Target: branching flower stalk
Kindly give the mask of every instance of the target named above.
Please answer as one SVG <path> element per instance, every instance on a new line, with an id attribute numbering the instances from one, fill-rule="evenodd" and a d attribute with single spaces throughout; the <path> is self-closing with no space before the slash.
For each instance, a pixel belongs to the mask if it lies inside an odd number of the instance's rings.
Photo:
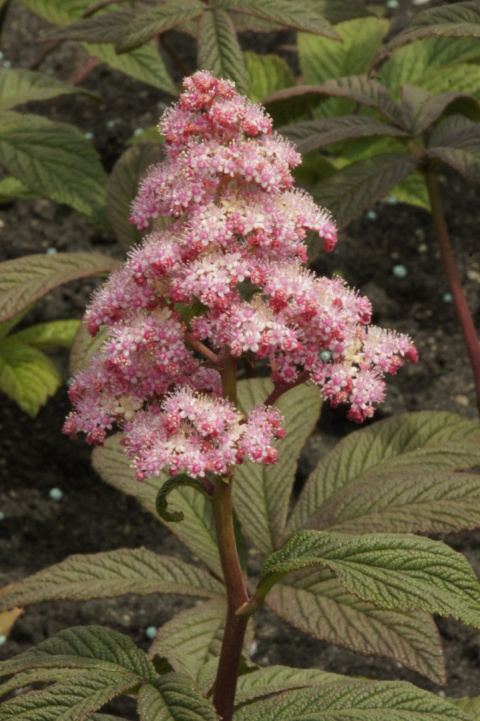
<path id="1" fill-rule="evenodd" d="M 306 231 L 317 232 L 326 251 L 332 250 L 337 239 L 335 226 L 328 212 L 318 208 L 308 194 L 293 188 L 291 170 L 301 159 L 291 144 L 272 132 L 272 122 L 262 108 L 236 93 L 233 84 L 201 71 L 184 81 L 185 90 L 177 104 L 165 112 L 159 127 L 166 140 L 166 161 L 150 170 L 132 207 L 132 222 L 145 229 L 161 215 L 173 219 L 166 229 L 154 229 L 94 297 L 85 317 L 92 335 L 104 326 L 108 340 L 76 378 L 68 391 L 75 408 L 64 424 L 69 435 L 85 432 L 89 442 L 101 444 L 115 425 L 125 433 L 122 442 L 140 480 L 159 476 L 165 468 L 172 477 L 186 474 L 205 490 L 213 505 L 218 544 L 228 602 L 228 612 L 214 695 L 215 710 L 226 721 L 230 720 L 249 609 L 248 598 L 235 543 L 231 501 L 235 467 L 247 460 L 269 466 L 277 461 L 276 441 L 285 435 L 282 416 L 273 404 L 281 395 L 300 383 L 312 380 L 331 404 L 350 403 L 349 417 L 358 422 L 374 414 L 374 404 L 383 401 L 385 389 L 384 373 L 395 373 L 405 359 L 415 362 L 418 355 L 409 337 L 370 326 L 371 308 L 369 301 L 348 288 L 341 279 L 318 278 L 306 268 Z M 264 403 L 242 415 L 236 404 L 237 362 L 244 354 L 251 360 L 268 360 L 274 388 Z"/>
<path id="2" fill-rule="evenodd" d="M 428 190 L 434 225 L 440 249 L 441 257 L 462 331 L 474 378 L 475 392 L 477 408 L 480 414 L 480 345 L 473 319 L 465 297 L 462 285 L 454 259 L 442 202 L 440 191 L 435 173 L 432 168 L 428 168 L 425 172 L 426 185 Z"/>

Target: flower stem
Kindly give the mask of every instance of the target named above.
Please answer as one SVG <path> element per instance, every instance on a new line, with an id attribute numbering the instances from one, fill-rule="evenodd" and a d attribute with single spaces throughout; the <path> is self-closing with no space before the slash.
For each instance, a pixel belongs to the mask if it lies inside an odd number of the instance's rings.
<path id="1" fill-rule="evenodd" d="M 480 345 L 475 327 L 463 290 L 461 282 L 454 259 L 437 179 L 433 170 L 429 167 L 425 172 L 426 183 L 432 210 L 433 219 L 445 271 L 447 276 L 455 307 L 460 323 L 474 378 L 477 408 L 480 414 Z"/>
<path id="2" fill-rule="evenodd" d="M 214 692 L 213 702 L 217 712 L 224 721 L 232 721 L 234 700 L 240 662 L 248 617 L 236 615 L 236 611 L 249 600 L 238 555 L 234 530 L 232 500 L 232 478 L 219 478 L 216 482 L 213 504 L 217 540 L 227 595 L 227 615 Z M 223 396 L 236 404 L 236 374 L 237 360 L 231 357 L 226 348 L 222 376 Z"/>

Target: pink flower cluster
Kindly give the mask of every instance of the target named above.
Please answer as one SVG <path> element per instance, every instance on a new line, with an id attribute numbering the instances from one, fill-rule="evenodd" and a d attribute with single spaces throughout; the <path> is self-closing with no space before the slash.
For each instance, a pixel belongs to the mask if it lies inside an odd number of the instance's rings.
<path id="1" fill-rule="evenodd" d="M 165 466 L 174 474 L 183 470 L 194 476 L 225 473 L 245 457 L 261 463 L 275 462 L 276 452 L 271 442 L 281 435 L 279 414 L 260 406 L 243 419 L 229 403 L 221 399 L 221 359 L 226 349 L 234 356 L 269 360 L 275 387 L 283 389 L 310 377 L 333 404 L 350 403 L 350 417 L 358 422 L 373 414 L 373 404 L 384 400 L 384 373 L 395 373 L 404 358 L 414 362 L 418 354 L 408 337 L 368 326 L 371 316 L 371 304 L 337 279 L 318 278 L 304 267 L 306 257 L 305 235 L 315 230 L 328 252 L 336 244 L 336 228 L 328 212 L 317 207 L 309 195 L 293 188 L 292 170 L 301 160 L 291 144 L 273 132 L 271 121 L 262 108 L 236 93 L 233 83 L 199 72 L 185 80 L 179 103 L 165 112 L 159 126 L 166 140 L 166 161 L 151 168 L 132 207 L 132 222 L 145 229 L 162 215 L 172 220 L 164 230 L 153 229 L 128 260 L 95 295 L 86 315 L 88 327 L 93 336 L 103 326 L 108 337 L 101 351 L 76 378 L 69 393 L 76 410 L 66 419 L 65 432 L 85 431 L 89 441 L 101 443 L 114 422 L 125 430 L 125 447 L 136 465 L 138 478 L 158 474 Z"/>

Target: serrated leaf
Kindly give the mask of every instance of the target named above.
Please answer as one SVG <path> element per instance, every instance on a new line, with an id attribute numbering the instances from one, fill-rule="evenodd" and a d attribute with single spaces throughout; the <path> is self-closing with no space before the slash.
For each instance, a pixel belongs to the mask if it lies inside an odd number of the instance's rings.
<path id="1" fill-rule="evenodd" d="M 264 721 L 269 718 L 278 721 L 290 721 L 301 719 L 312 721 L 337 721 L 344 719 L 350 721 L 424 721 L 472 721 L 465 713 L 453 707 L 448 701 L 405 682 L 365 681 L 341 678 L 337 681 L 312 689 L 302 689 L 289 691 L 266 700 L 256 701 L 241 708 L 235 713 L 235 721 Z"/>
<path id="2" fill-rule="evenodd" d="M 181 4 L 173 0 L 169 2 L 163 2 L 157 6 L 138 15 L 131 21 L 122 36 L 117 42 L 116 48 L 118 53 L 125 53 L 140 47 L 157 35 L 170 29 L 182 22 L 197 18 L 205 9 L 205 5 L 198 0 L 182 0 Z"/>
<path id="3" fill-rule="evenodd" d="M 151 166 L 160 162 L 162 158 L 162 146 L 157 143 L 139 143 L 130 148 L 120 156 L 113 169 L 109 179 L 107 194 L 107 204 L 109 220 L 115 232 L 120 245 L 126 250 L 140 242 L 143 236 L 129 221 L 130 206 L 138 191 L 139 183 Z"/>
<path id="4" fill-rule="evenodd" d="M 303 80 L 307 84 L 324 84 L 327 80 L 352 75 L 360 75 L 368 72 L 373 59 L 389 27 L 388 21 L 372 17 L 349 20 L 335 26 L 342 40 L 340 43 L 325 37 L 315 36 L 309 33 L 298 33 L 298 51 Z M 315 113 L 316 117 L 335 117 L 353 112 L 353 103 L 346 100 L 335 99 L 323 104 Z"/>
<path id="5" fill-rule="evenodd" d="M 248 90 L 244 57 L 240 47 L 232 20 L 226 11 L 216 7 L 206 10 L 202 15 L 198 24 L 198 53 L 197 64 L 199 68 L 209 70 L 217 77 L 230 79 L 235 82 L 237 91 L 242 94 L 247 94 Z"/>
<path id="6" fill-rule="evenodd" d="M 462 138 L 465 132 L 468 138 L 471 132 L 475 136 L 479 135 L 478 128 L 479 126 L 463 115 L 457 114 L 452 114 L 442 119 L 437 123 L 432 132 L 429 139 L 428 147 L 443 146 L 448 145 L 455 142 L 458 138 Z"/>
<path id="7" fill-rule="evenodd" d="M 31 12 L 39 16 L 48 22 L 57 25 L 65 24 L 81 18 L 85 10 L 92 4 L 92 0 L 68 0 L 68 4 L 57 0 L 20 0 L 23 5 Z"/>
<path id="8" fill-rule="evenodd" d="M 128 636 L 104 627 L 92 625 L 93 626 L 74 627 L 64 630 L 47 640 L 9 660 L 0 663 L 0 676 L 36 668 L 48 668 L 99 669 L 120 674 L 134 675 L 134 682 L 140 680 L 152 681 L 157 677 L 153 666 L 144 652 L 138 648 Z"/>
<path id="9" fill-rule="evenodd" d="M 339 675 L 312 668 L 306 669 L 294 668 L 285 666 L 276 665 L 264 668 L 260 668 L 238 678 L 235 700 L 236 706 L 264 696 L 268 696 L 292 689 L 307 687 L 315 687 L 324 685 L 340 679 Z"/>
<path id="10" fill-rule="evenodd" d="M 105 201 L 107 182 L 107 176 L 101 164 L 99 156 L 91 144 L 76 127 L 63 123 L 52 122 L 46 118 L 29 114 L 22 114 L 9 111 L 0 114 L 0 163 L 6 170 L 39 195 L 66 204 L 93 219 L 101 220 L 105 211 Z"/>
<path id="11" fill-rule="evenodd" d="M 278 129 L 280 133 L 294 142 L 299 153 L 304 154 L 331 144 L 348 139 L 378 135 L 408 137 L 408 133 L 373 117 L 354 115 L 347 115 L 339 118 L 322 118 L 285 126 Z"/>
<path id="12" fill-rule="evenodd" d="M 171 507 L 184 513 L 184 519 L 181 523 L 167 526 L 176 536 L 220 578 L 223 577 L 218 551 L 213 513 L 210 502 L 202 495 L 192 489 L 182 487 L 174 490 L 171 499 Z M 136 480 L 128 459 L 120 445 L 119 435 L 107 439 L 104 446 L 95 449 L 92 458 L 93 465 L 104 481 L 126 494 L 135 496 L 144 507 L 158 518 L 155 508 L 156 497 L 162 482 L 168 478 L 168 473 L 162 473 L 159 478 L 150 478 L 140 482 Z"/>
<path id="13" fill-rule="evenodd" d="M 6 69 L 0 67 L 0 111 L 8 110 L 13 107 L 29 102 L 49 99 L 61 95 L 82 93 L 98 99 L 94 93 L 41 73 L 19 68 Z"/>
<path id="14" fill-rule="evenodd" d="M 0 597 L 0 610 L 39 603 L 48 600 L 73 600 L 78 601 L 96 598 L 113 598 L 129 594 L 141 596 L 152 593 L 161 594 L 177 594 L 204 597 L 213 597 L 224 592 L 223 585 L 201 569 L 174 558 L 158 555 L 144 548 L 137 549 L 122 549 L 93 554 L 79 554 L 70 557 L 60 563 L 43 570 L 21 582 L 13 584 Z"/>
<path id="15" fill-rule="evenodd" d="M 117 695 L 132 687 L 138 680 L 135 675 L 96 669 L 94 674 L 85 672 L 81 673 L 72 673 L 70 680 L 58 682 L 46 690 L 36 691 L 21 695 L 3 703 L 0 709 L 0 721 L 40 721 L 55 721 L 60 718 L 64 721 L 82 721 L 88 712 L 95 711 Z"/>
<path id="16" fill-rule="evenodd" d="M 121 11 L 106 12 L 71 23 L 63 25 L 48 32 L 42 39 L 57 40 L 75 40 L 88 42 L 96 44 L 109 43 L 116 43 L 122 36 L 134 16 L 132 12 L 120 10 Z"/>
<path id="17" fill-rule="evenodd" d="M 0 341 L 0 390 L 17 403 L 27 413 L 32 417 L 35 417 L 48 398 L 55 393 L 61 383 L 61 377 L 59 371 L 50 359 L 37 349 L 25 344 L 18 342 L 12 337 Z"/>
<path id="18" fill-rule="evenodd" d="M 322 459 L 308 479 L 291 517 L 288 528 L 289 532 L 306 528 L 318 527 L 315 520 L 321 507 L 332 497 L 351 484 L 355 485 L 366 474 L 388 477 L 389 473 L 419 466 L 425 474 L 470 467 L 477 463 L 480 437 L 480 427 L 477 423 L 447 412 L 424 411 L 405 414 L 376 423 L 373 427 L 363 428 L 338 443 L 333 450 Z"/>
<path id="19" fill-rule="evenodd" d="M 444 684 L 446 680 L 441 641 L 436 625 L 429 614 L 417 611 L 386 610 L 360 600 L 345 590 L 331 572 L 314 569 L 297 573 L 292 579 L 275 585 L 267 597 L 267 605 L 279 616 L 303 632 L 320 640 L 364 655 L 387 656 L 440 684 Z"/>
<path id="20" fill-rule="evenodd" d="M 409 155 L 388 153 L 350 164 L 313 187 L 312 194 L 316 201 L 330 210 L 337 223 L 338 227 L 342 228 L 388 194 L 391 189 L 418 167 L 418 161 Z"/>
<path id="21" fill-rule="evenodd" d="M 170 76 L 161 55 L 153 41 L 128 53 L 117 55 L 114 44 L 101 44 L 83 43 L 86 51 L 103 63 L 107 64 L 112 68 L 128 76 L 157 88 L 173 96 L 178 96 L 177 87 Z"/>
<path id="22" fill-rule="evenodd" d="M 328 23 L 322 13 L 318 11 L 314 4 L 300 0 L 292 3 L 287 0 L 217 0 L 216 7 L 232 10 L 238 9 L 242 12 L 255 15 L 272 22 L 278 22 L 284 27 L 289 27 L 311 33 L 318 33 L 338 40 L 339 36 L 335 29 Z"/>
<path id="23" fill-rule="evenodd" d="M 411 86 L 404 86 L 402 90 L 403 100 L 403 107 L 409 117 L 412 134 L 419 135 L 433 123 L 438 120 L 447 108 L 456 101 L 460 100 L 469 101 L 478 108 L 478 103 L 473 96 L 467 95 L 463 93 L 454 91 L 442 93 L 438 95 L 433 95 L 424 88 L 418 88 Z"/>
<path id="24" fill-rule="evenodd" d="M 57 286 L 73 280 L 112 271 L 119 267 L 119 262 L 113 258 L 97 253 L 81 252 L 77 253 L 65 253 L 49 256 L 39 254 L 27 256 L 3 262 L 0 266 L 0 321 L 9 319 Z"/>
<path id="25" fill-rule="evenodd" d="M 466 38 L 480 38 L 480 8 L 477 0 L 469 2 L 458 3 L 453 6 L 443 6 L 429 9 L 417 15 L 409 26 L 393 38 L 377 55 L 376 62 L 378 62 L 389 54 L 395 49 L 413 41 L 434 37 Z"/>
<path id="26" fill-rule="evenodd" d="M 391 196 L 395 197 L 398 201 L 419 207 L 431 212 L 431 208 L 428 193 L 425 182 L 425 176 L 419 171 L 415 171 L 411 173 L 391 190 Z"/>
<path id="27" fill-rule="evenodd" d="M 470 698 L 468 697 L 452 698 L 445 699 L 447 700 L 458 708 L 465 712 L 475 721 L 480 721 L 480 696 Z"/>
<path id="28" fill-rule="evenodd" d="M 57 669 L 42 669 L 40 668 L 14 674 L 8 681 L 3 680 L 0 686 L 0 697 L 7 695 L 10 691 L 20 689 L 35 683 L 52 683 L 57 681 L 68 680 L 72 675 L 72 670 L 63 668 Z"/>
<path id="29" fill-rule="evenodd" d="M 269 556 L 262 567 L 257 595 L 261 599 L 275 583 L 292 571 L 310 567 L 323 567 L 332 570 L 346 590 L 361 599 L 387 609 L 418 610 L 445 616 L 452 616 L 468 625 L 480 628 L 480 587 L 472 569 L 464 557 L 441 542 L 413 535 L 387 534 L 350 535 L 317 531 L 302 531 L 293 535 L 283 548 Z"/>
<path id="30" fill-rule="evenodd" d="M 153 685 L 145 684 L 140 690 L 138 702 L 138 707 L 141 721 L 220 721 L 211 702 L 204 697 L 200 690 L 192 680 L 176 673 L 171 673 L 159 678 Z"/>
<path id="31" fill-rule="evenodd" d="M 457 63 L 463 64 L 480 56 L 480 49 L 478 41 L 474 39 L 455 39 L 439 37 L 426 39 L 417 43 L 400 48 L 378 69 L 379 79 L 390 91 L 395 98 L 399 99 L 402 86 L 406 84 L 424 87 L 434 93 L 449 90 L 453 87 L 457 90 L 464 92 L 472 92 L 468 88 L 458 85 Z M 441 77 L 448 85 L 435 88 L 435 80 Z"/>
<path id="32" fill-rule="evenodd" d="M 272 54 L 262 55 L 252 52 L 245 52 L 244 55 L 249 92 L 249 98 L 254 102 L 260 102 L 267 96 L 276 91 L 294 85 L 294 80 L 293 73 L 283 58 L 277 55 Z"/>
<path id="33" fill-rule="evenodd" d="M 16 178 L 12 177 L 6 177 L 0 181 L 0 203 L 9 202 L 18 199 L 33 199 L 38 197 L 38 194 L 34 192 Z"/>
<path id="34" fill-rule="evenodd" d="M 474 182 L 480 182 L 480 148 L 473 153 L 468 147 L 464 148 L 457 146 L 461 144 L 459 142 L 456 147 L 439 147 L 429 148 L 424 155 L 431 159 L 436 159 L 441 161 L 452 167 L 468 179 Z"/>
<path id="35" fill-rule="evenodd" d="M 20 342 L 36 348 L 61 347 L 70 348 L 80 324 L 80 320 L 59 320 L 33 325 L 10 336 L 16 342 Z"/>
<path id="36" fill-rule="evenodd" d="M 298 457 L 303 446 L 313 429 L 320 413 L 321 399 L 317 386 L 300 385 L 284 394 L 275 405 L 285 417 L 285 428 L 287 435 L 278 445 L 278 463 L 272 467 L 246 461 L 236 469 L 233 490 L 234 506 L 243 529 L 258 549 L 267 553 L 279 547 L 287 516 L 290 496 L 294 481 Z M 257 378 L 239 382 L 238 388 L 239 407 L 244 414 L 265 401 L 273 388 L 269 378 Z"/>

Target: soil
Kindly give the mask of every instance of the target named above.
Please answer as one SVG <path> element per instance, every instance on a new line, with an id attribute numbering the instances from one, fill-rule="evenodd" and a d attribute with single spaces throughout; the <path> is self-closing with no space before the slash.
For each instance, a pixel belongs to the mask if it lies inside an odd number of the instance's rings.
<path id="1" fill-rule="evenodd" d="M 70 409 L 65 387 L 61 389 L 33 420 L 2 395 L 0 422 L 0 511 L 5 515 L 0 524 L 0 586 L 17 581 L 70 555 L 144 546 L 161 553 L 187 559 L 188 553 L 165 528 L 135 502 L 104 484 L 90 467 L 90 448 L 82 441 L 72 442 L 61 434 L 62 421 Z M 343 231 L 335 252 L 316 261 L 315 269 L 322 273 L 341 271 L 348 283 L 372 299 L 376 324 L 411 334 L 420 353 L 419 364 L 405 367 L 389 382 L 387 399 L 376 416 L 376 420 L 402 412 L 428 409 L 447 410 L 468 418 L 476 418 L 472 376 L 453 306 L 443 299 L 448 290 L 428 213 L 410 206 L 382 204 L 376 206 L 377 219 L 362 218 Z M 279 663 L 384 679 L 402 678 L 446 696 L 480 695 L 480 634 L 453 622 L 438 619 L 447 661 L 448 685 L 443 689 L 385 659 L 368 659 L 314 640 L 294 630 L 265 610 L 257 616 L 258 647 L 252 659 L 261 665 Z M 103 94 L 100 106 L 81 96 L 34 104 L 27 108 L 56 120 L 71 122 L 92 135 L 108 171 L 125 148 L 124 144 L 137 128 L 152 126 L 169 99 L 160 92 L 100 66 L 82 84 Z M 146 627 L 161 625 L 188 602 L 180 598 L 126 598 L 83 603 L 59 602 L 28 608 L 16 622 L 0 651 L 0 658 L 12 656 L 70 626 L 100 623 L 128 634 L 143 648 L 147 649 Z M 112 235 L 98 233 L 69 208 L 42 199 L 0 205 L 0 260 L 49 251 L 95 250 L 122 258 L 122 252 Z M 439 177 L 458 268 L 476 324 L 480 324 L 480 253 L 478 248 L 479 192 L 456 175 L 447 173 Z M 62 318 L 80 318 L 95 282 L 88 280 L 61 287 L 41 300 L 25 320 L 26 324 Z M 40 51 L 31 43 L 41 23 L 14 3 L 7 19 L 2 53 L 14 66 L 26 67 Z M 344 410 L 326 408 L 300 467 L 299 484 L 318 457 L 355 426 L 346 421 Z M 68 79 L 81 63 L 76 44 L 65 44 L 61 51 L 50 56 L 41 69 Z M 446 542 L 465 553 L 480 576 L 480 531 L 446 537 Z M 395 12 L 399 27 L 414 12 L 437 3 L 417 5 L 405 0 Z M 128 700 L 114 707 L 125 716 L 133 718 Z M 49 493 L 53 487 L 63 490 L 62 501 L 50 500 Z M 404 279 L 397 279 L 392 270 L 400 264 L 408 271 Z M 66 357 L 57 356 L 67 376 Z"/>

